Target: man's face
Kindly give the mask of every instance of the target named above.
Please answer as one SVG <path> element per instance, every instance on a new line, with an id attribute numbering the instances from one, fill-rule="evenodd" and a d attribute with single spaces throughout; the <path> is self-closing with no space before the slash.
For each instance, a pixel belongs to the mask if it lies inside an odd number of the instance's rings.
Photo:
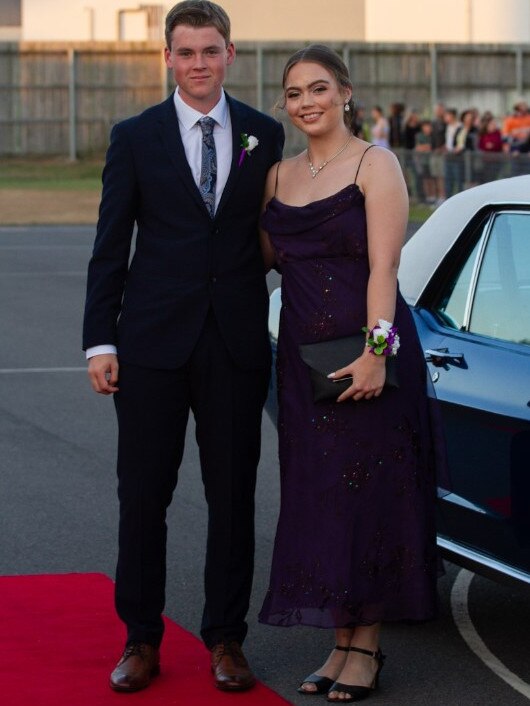
<path id="1" fill-rule="evenodd" d="M 167 67 L 172 70 L 175 81 L 179 87 L 179 95 L 186 103 L 200 112 L 207 113 L 213 108 L 220 98 L 222 85 L 226 74 L 226 67 L 234 62 L 235 54 L 235 48 L 231 42 L 227 47 L 224 39 L 217 29 L 211 26 L 195 28 L 188 25 L 177 25 L 172 32 L 171 49 L 166 48 L 164 54 Z"/>

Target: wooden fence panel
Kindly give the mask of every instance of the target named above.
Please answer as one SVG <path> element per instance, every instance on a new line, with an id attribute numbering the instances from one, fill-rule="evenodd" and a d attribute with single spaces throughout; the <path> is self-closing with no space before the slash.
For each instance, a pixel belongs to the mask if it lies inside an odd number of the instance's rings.
<path id="1" fill-rule="evenodd" d="M 103 43 L 0 43 L 0 155 L 78 155 L 103 152 L 107 146 L 109 130 L 114 123 L 159 101 L 172 90 L 172 78 L 164 66 L 162 49 L 158 42 L 129 43 L 125 42 Z M 489 109 L 501 117 L 530 84 L 530 47 L 493 45 L 361 44 L 333 45 L 349 64 L 356 101 L 369 109 L 377 103 L 387 110 L 390 103 L 398 101 L 427 113 L 436 98 L 461 109 L 473 106 L 481 110 Z M 286 60 L 299 46 L 291 43 L 243 44 L 238 47 L 237 60 L 228 72 L 227 89 L 235 97 L 271 113 L 281 94 L 281 76 Z M 283 111 L 279 110 L 276 116 L 285 123 L 291 151 L 299 149 L 304 139 L 290 126 Z"/>

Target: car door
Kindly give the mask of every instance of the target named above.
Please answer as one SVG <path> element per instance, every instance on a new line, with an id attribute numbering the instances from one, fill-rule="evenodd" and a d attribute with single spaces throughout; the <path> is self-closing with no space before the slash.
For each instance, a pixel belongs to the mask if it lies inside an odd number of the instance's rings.
<path id="1" fill-rule="evenodd" d="M 431 376 L 442 409 L 453 491 L 439 502 L 439 537 L 443 546 L 456 553 L 470 551 L 530 573 L 530 209 L 488 208 L 463 234 L 435 272 L 414 313 Z"/>

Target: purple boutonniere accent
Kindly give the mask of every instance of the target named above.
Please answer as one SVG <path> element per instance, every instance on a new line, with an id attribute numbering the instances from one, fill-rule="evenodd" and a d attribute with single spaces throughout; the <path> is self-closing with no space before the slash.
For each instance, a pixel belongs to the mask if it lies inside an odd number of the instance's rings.
<path id="1" fill-rule="evenodd" d="M 239 158 L 238 165 L 240 168 L 247 154 L 250 156 L 253 149 L 259 144 L 259 140 L 255 136 L 246 134 L 247 133 L 241 133 L 241 147 L 242 149 Z"/>

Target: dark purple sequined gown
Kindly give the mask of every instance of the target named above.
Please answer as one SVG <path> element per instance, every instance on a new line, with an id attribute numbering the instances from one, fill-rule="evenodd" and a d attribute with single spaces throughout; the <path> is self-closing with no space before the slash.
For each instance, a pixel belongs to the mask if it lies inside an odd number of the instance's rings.
<path id="1" fill-rule="evenodd" d="M 426 620 L 435 616 L 438 563 L 435 542 L 435 508 L 436 486 L 425 364 L 411 314 L 398 292 L 395 320 L 402 341 L 397 359 L 400 389 L 385 388 L 380 397 L 369 401 L 314 404 L 312 398 L 308 369 L 299 357 L 298 344 L 343 337 L 360 331 L 366 323 L 366 293 L 369 274 L 364 196 L 354 183 L 334 195 L 299 208 L 285 205 L 273 197 L 263 215 L 263 226 L 269 234 L 282 272 L 282 306 L 277 363 L 279 398 L 278 432 L 281 475 L 281 507 L 275 543 L 270 584 L 259 618 L 260 622 L 283 626 L 346 627 L 393 620 Z"/>

